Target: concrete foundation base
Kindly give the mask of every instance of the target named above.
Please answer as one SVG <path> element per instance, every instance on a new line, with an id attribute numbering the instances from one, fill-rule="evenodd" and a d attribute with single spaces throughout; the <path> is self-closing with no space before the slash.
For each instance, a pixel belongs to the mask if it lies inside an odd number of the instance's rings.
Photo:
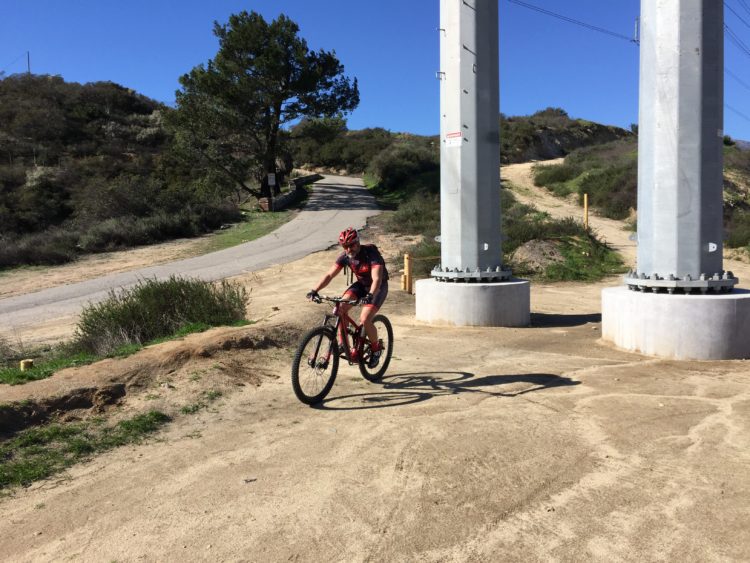
<path id="1" fill-rule="evenodd" d="M 530 325 L 530 285 L 527 280 L 515 279 L 498 283 L 458 283 L 442 282 L 432 279 L 424 279 L 416 281 L 416 316 L 417 320 L 435 324 L 442 324 L 458 326 L 521 327 Z"/>
<path id="2" fill-rule="evenodd" d="M 621 286 L 602 290 L 602 338 L 623 349 L 666 358 L 702 360 L 741 359 L 750 358 L 750 291 L 739 289 L 727 294 L 709 295 L 685 295 L 635 292 Z"/>

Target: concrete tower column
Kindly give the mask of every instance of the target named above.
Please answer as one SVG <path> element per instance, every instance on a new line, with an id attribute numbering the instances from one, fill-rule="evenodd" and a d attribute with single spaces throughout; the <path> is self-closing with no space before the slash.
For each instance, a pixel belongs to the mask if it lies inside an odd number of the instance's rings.
<path id="1" fill-rule="evenodd" d="M 602 337 L 627 350 L 676 359 L 730 359 L 750 357 L 750 291 L 733 289 L 739 280 L 723 269 L 722 245 L 723 101 L 723 2 L 715 0 L 641 0 L 641 62 L 640 66 L 638 182 L 638 233 L 637 268 L 625 277 L 625 286 L 604 289 L 602 293 Z"/>
<path id="2" fill-rule="evenodd" d="M 432 272 L 432 279 L 418 281 L 416 285 L 416 319 L 430 322 L 477 326 L 524 326 L 530 324 L 529 285 L 527 281 L 512 279 L 510 270 L 503 268 L 501 243 L 499 101 L 498 0 L 440 0 L 440 122 L 441 144 L 441 263 Z"/>

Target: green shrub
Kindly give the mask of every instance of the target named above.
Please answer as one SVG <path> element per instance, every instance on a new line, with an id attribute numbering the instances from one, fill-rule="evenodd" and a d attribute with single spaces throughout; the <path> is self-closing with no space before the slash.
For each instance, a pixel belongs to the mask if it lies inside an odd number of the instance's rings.
<path id="1" fill-rule="evenodd" d="M 45 232 L 16 237 L 9 236 L 0 242 L 0 268 L 8 268 L 23 265 L 62 264 L 74 260 L 78 252 L 77 246 L 79 235 L 76 231 L 53 228 Z"/>
<path id="2" fill-rule="evenodd" d="M 750 245 L 750 212 L 746 211 L 737 211 L 731 215 L 726 227 L 727 233 L 727 238 L 725 242 L 727 247 L 734 248 L 744 247 Z"/>
<path id="3" fill-rule="evenodd" d="M 439 168 L 439 157 L 437 150 L 408 142 L 401 142 L 393 145 L 382 151 L 372 159 L 367 169 L 367 174 L 376 181 L 381 189 L 387 191 L 392 190 L 407 182 L 410 177 L 418 174 Z"/>
<path id="4" fill-rule="evenodd" d="M 581 174 L 581 170 L 577 165 L 564 164 L 558 165 L 537 165 L 533 167 L 534 183 L 537 186 L 547 186 L 554 183 L 567 182 L 577 177 Z"/>
<path id="5" fill-rule="evenodd" d="M 100 355 L 108 355 L 125 345 L 140 344 L 175 333 L 186 325 L 200 323 L 212 326 L 231 324 L 245 319 L 247 296 L 244 288 L 226 281 L 216 284 L 193 279 L 185 279 L 173 276 L 162 282 L 154 279 L 141 281 L 135 286 L 117 293 L 112 291 L 105 301 L 90 305 L 83 310 L 75 332 L 74 343 L 79 350 Z"/>
<path id="6" fill-rule="evenodd" d="M 631 208 L 636 208 L 637 198 L 637 166 L 634 162 L 622 165 L 610 167 L 600 170 L 595 170 L 583 177 L 579 185 L 579 194 L 582 198 L 583 193 L 589 193 L 589 204 L 599 208 L 605 216 L 614 219 L 625 219 L 629 214 Z"/>
<path id="7" fill-rule="evenodd" d="M 193 237 L 218 228 L 225 223 L 235 222 L 241 219 L 240 211 L 235 205 L 199 205 L 174 213 L 160 212 L 148 217 L 128 216 L 108 219 L 94 224 L 85 229 L 71 226 L 64 228 L 53 228 L 46 231 L 17 237 L 7 237 L 0 246 L 0 269 L 29 264 L 36 265 L 55 265 L 73 261 L 82 253 L 104 252 L 131 247 L 152 244 L 176 238 Z"/>
<path id="8" fill-rule="evenodd" d="M 423 234 L 435 234 L 439 231 L 440 211 L 439 196 L 428 193 L 418 192 L 399 206 L 399 207 L 388 219 L 388 226 L 392 232 L 406 234 L 418 233 Z"/>

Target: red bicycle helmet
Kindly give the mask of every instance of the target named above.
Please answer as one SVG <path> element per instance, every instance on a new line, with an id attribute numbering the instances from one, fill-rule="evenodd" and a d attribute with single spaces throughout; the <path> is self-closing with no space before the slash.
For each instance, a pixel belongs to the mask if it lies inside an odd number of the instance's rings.
<path id="1" fill-rule="evenodd" d="M 359 237 L 357 231 L 353 228 L 350 227 L 341 232 L 339 236 L 339 244 L 343 246 L 348 246 L 353 244 L 359 242 Z"/>

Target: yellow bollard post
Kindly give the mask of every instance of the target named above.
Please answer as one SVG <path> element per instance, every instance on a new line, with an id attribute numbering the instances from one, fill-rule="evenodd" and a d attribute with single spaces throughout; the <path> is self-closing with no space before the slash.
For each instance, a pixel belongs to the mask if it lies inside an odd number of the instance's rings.
<path id="1" fill-rule="evenodd" d="M 589 228 L 588 214 L 589 216 L 588 207 L 588 194 L 584 193 L 583 197 L 584 205 L 584 227 L 587 232 Z"/>
<path id="2" fill-rule="evenodd" d="M 26 371 L 32 369 L 34 366 L 34 360 L 32 359 L 25 359 L 20 361 L 20 363 L 19 367 L 21 371 Z"/>
<path id="3" fill-rule="evenodd" d="M 404 254 L 404 276 L 406 279 L 405 285 L 406 283 L 405 291 L 411 294 L 412 292 L 412 260 L 410 254 Z"/>

